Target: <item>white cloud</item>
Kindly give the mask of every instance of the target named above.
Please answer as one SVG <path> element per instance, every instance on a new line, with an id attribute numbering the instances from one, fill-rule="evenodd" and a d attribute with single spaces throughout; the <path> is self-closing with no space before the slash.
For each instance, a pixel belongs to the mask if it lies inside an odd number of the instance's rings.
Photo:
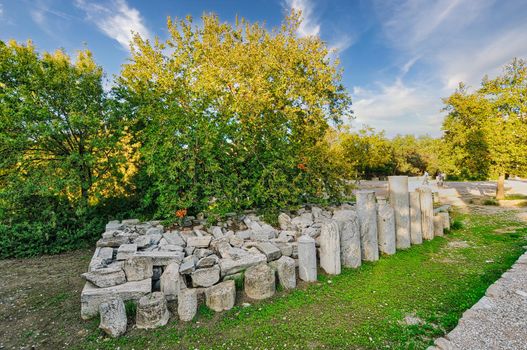
<path id="1" fill-rule="evenodd" d="M 0 18 L 3 17 L 4 12 L 3 8 L 3 4 L 0 3 Z"/>
<path id="2" fill-rule="evenodd" d="M 320 31 L 320 25 L 315 17 L 313 12 L 314 8 L 313 3 L 309 0 L 285 0 L 286 4 L 289 9 L 301 10 L 302 21 L 298 29 L 298 34 L 302 37 L 319 35 Z"/>
<path id="3" fill-rule="evenodd" d="M 76 0 L 76 6 L 85 11 L 88 20 L 94 23 L 100 31 L 109 37 L 117 41 L 123 48 L 128 49 L 134 33 L 138 34 L 144 38 L 151 38 L 151 35 L 144 22 L 143 18 L 138 10 L 129 6 L 125 0 L 113 0 L 107 3 L 102 4 L 84 0 Z"/>
<path id="4" fill-rule="evenodd" d="M 352 97 L 354 101 L 353 107 L 356 118 L 354 123 L 371 125 L 377 129 L 386 131 L 389 136 L 400 134 L 416 133 L 418 134 L 427 133 L 438 136 L 440 129 L 441 120 L 440 113 L 441 103 L 436 97 L 433 91 L 423 86 L 407 86 L 402 80 L 398 79 L 389 84 L 378 83 L 375 89 L 366 89 L 359 87 L 353 87 Z"/>

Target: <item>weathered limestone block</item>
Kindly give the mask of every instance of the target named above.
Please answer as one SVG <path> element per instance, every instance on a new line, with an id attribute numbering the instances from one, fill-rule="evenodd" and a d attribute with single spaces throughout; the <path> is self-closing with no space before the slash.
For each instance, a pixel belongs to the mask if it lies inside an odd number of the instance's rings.
<path id="1" fill-rule="evenodd" d="M 106 302 L 101 303 L 99 307 L 100 321 L 99 328 L 103 330 L 107 334 L 112 337 L 118 337 L 122 335 L 126 332 L 127 324 L 127 320 L 125 306 L 123 300 L 119 298 L 114 298 Z"/>
<path id="2" fill-rule="evenodd" d="M 84 319 L 88 319 L 97 315 L 100 304 L 113 298 L 120 297 L 123 301 L 132 300 L 137 300 L 146 294 L 151 292 L 151 279 L 144 279 L 146 280 L 129 282 L 111 287 L 103 288 L 99 288 L 89 282 L 86 283 L 81 294 L 81 317 Z"/>
<path id="3" fill-rule="evenodd" d="M 219 265 L 221 269 L 222 276 L 233 274 L 241 271 L 245 270 L 250 267 L 258 264 L 262 262 L 266 262 L 268 260 L 264 254 L 253 254 L 245 252 L 245 254 L 240 256 L 235 260 L 231 258 L 220 259 Z"/>
<path id="4" fill-rule="evenodd" d="M 191 255 L 184 258 L 182 263 L 180 264 L 179 271 L 180 274 L 188 274 L 192 273 L 195 269 L 195 266 L 197 258 L 195 256 Z"/>
<path id="5" fill-rule="evenodd" d="M 278 221 L 279 225 L 282 230 L 288 230 L 292 229 L 291 217 L 288 215 L 284 213 L 280 213 L 278 217 Z"/>
<path id="6" fill-rule="evenodd" d="M 167 324 L 170 316 L 170 314 L 167 308 L 167 302 L 162 292 L 154 292 L 141 297 L 137 305 L 136 316 L 136 327 L 140 329 L 147 329 L 156 328 Z"/>
<path id="7" fill-rule="evenodd" d="M 220 280 L 220 267 L 217 265 L 214 266 L 209 268 L 204 268 L 195 270 L 191 275 L 192 283 L 194 287 L 209 287 L 213 285 Z"/>
<path id="8" fill-rule="evenodd" d="M 420 199 L 420 191 L 409 192 L 410 206 L 410 228 L 411 244 L 422 244 L 423 235 L 422 228 L 421 208 Z"/>
<path id="9" fill-rule="evenodd" d="M 196 268 L 206 268 L 211 267 L 215 265 L 219 262 L 219 258 L 214 254 L 201 258 L 196 264 Z"/>
<path id="10" fill-rule="evenodd" d="M 258 242 L 255 246 L 258 250 L 262 252 L 266 257 L 268 262 L 279 259 L 282 254 L 281 253 L 280 249 L 274 245 L 268 242 Z"/>
<path id="11" fill-rule="evenodd" d="M 377 228 L 377 218 L 375 198 L 375 192 L 370 190 L 361 190 L 356 192 L 357 212 L 360 228 L 362 260 L 369 261 L 375 261 L 379 259 L 379 254 Z"/>
<path id="12" fill-rule="evenodd" d="M 234 280 L 227 280 L 216 285 L 210 287 L 205 290 L 205 295 L 206 305 L 211 309 L 218 312 L 229 310 L 234 306 L 235 302 L 236 295 L 235 282 Z"/>
<path id="13" fill-rule="evenodd" d="M 137 249 L 137 245 L 135 244 L 123 244 L 118 248 L 116 260 L 125 260 L 132 256 L 136 253 Z"/>
<path id="14" fill-rule="evenodd" d="M 392 207 L 387 203 L 382 203 L 378 205 L 377 213 L 378 213 L 377 221 L 378 227 L 378 237 L 379 251 L 384 254 L 390 255 L 396 253 L 396 239 L 395 224 L 394 211 Z"/>
<path id="15" fill-rule="evenodd" d="M 438 215 L 440 215 L 443 221 L 443 226 L 445 230 L 450 230 L 450 217 L 448 212 L 439 212 Z"/>
<path id="16" fill-rule="evenodd" d="M 312 282 L 317 281 L 317 266 L 316 251 L 315 240 L 309 236 L 303 235 L 298 240 L 298 256 L 299 274 L 299 278 L 307 282 Z"/>
<path id="17" fill-rule="evenodd" d="M 292 226 L 299 230 L 301 230 L 310 226 L 313 224 L 313 218 L 311 213 L 304 213 L 301 215 L 293 218 L 291 221 Z"/>
<path id="18" fill-rule="evenodd" d="M 165 295 L 165 298 L 169 301 L 176 300 L 180 289 L 180 284 L 179 265 L 176 261 L 168 265 L 165 269 L 160 278 L 160 288 L 161 292 Z"/>
<path id="19" fill-rule="evenodd" d="M 443 219 L 440 214 L 436 214 L 433 218 L 434 234 L 434 236 L 443 236 L 444 234 L 444 226 Z"/>
<path id="20" fill-rule="evenodd" d="M 280 249 L 282 256 L 288 256 L 290 257 L 293 253 L 293 243 L 279 242 L 275 242 L 274 245 L 275 245 Z"/>
<path id="21" fill-rule="evenodd" d="M 422 222 L 422 229 L 423 239 L 430 240 L 434 238 L 434 231 L 433 216 L 434 218 L 432 193 L 430 188 L 424 187 L 418 188 L 420 195 L 421 216 Z"/>
<path id="22" fill-rule="evenodd" d="M 116 230 L 120 230 L 122 229 L 124 225 L 119 222 L 121 221 L 117 220 L 113 220 L 115 221 L 111 221 L 107 223 L 105 229 L 107 232 L 110 231 Z"/>
<path id="23" fill-rule="evenodd" d="M 408 183 L 408 176 L 388 176 L 389 184 L 389 198 L 390 204 L 394 210 L 396 233 L 396 243 L 397 249 L 404 249 L 409 248 L 411 244 L 410 233 L 410 209 Z"/>
<path id="24" fill-rule="evenodd" d="M 181 263 L 184 257 L 185 252 L 179 251 L 138 251 L 135 256 L 138 256 L 150 258 L 152 261 L 153 266 L 166 266 L 173 262 Z"/>
<path id="25" fill-rule="evenodd" d="M 275 273 L 266 263 L 262 263 L 255 266 L 252 266 L 246 270 L 245 274 L 245 278 L 244 285 L 246 295 L 250 298 L 259 300 L 268 298 L 274 295 L 275 291 Z"/>
<path id="26" fill-rule="evenodd" d="M 137 256 L 133 256 L 125 260 L 123 267 L 126 277 L 128 281 L 138 281 L 143 280 L 147 278 L 151 278 L 153 274 L 153 268 L 152 259 L 145 257 Z"/>
<path id="27" fill-rule="evenodd" d="M 340 221 L 346 221 L 356 219 L 356 214 L 355 210 L 349 209 L 339 209 L 334 211 L 332 218 L 335 220 Z"/>
<path id="28" fill-rule="evenodd" d="M 340 242 L 339 226 L 336 220 L 331 220 L 322 225 L 320 237 L 320 265 L 326 273 L 336 275 L 341 274 Z"/>
<path id="29" fill-rule="evenodd" d="M 92 283 L 96 286 L 101 288 L 105 288 L 125 283 L 126 281 L 125 273 L 123 272 L 122 268 L 118 267 L 107 267 L 98 269 L 88 272 L 82 274 L 82 277 L 86 280 Z"/>
<path id="30" fill-rule="evenodd" d="M 198 303 L 196 289 L 187 288 L 189 289 L 183 289 L 179 291 L 178 298 L 178 308 L 177 308 L 179 319 L 182 321 L 187 322 L 192 320 L 196 314 L 197 310 Z"/>
<path id="31" fill-rule="evenodd" d="M 140 220 L 138 219 L 125 219 L 127 220 L 122 220 L 122 224 L 125 226 L 132 226 L 140 224 Z"/>
<path id="32" fill-rule="evenodd" d="M 202 248 L 207 248 L 212 240 L 212 236 L 192 236 L 187 238 L 187 246 L 191 247 Z"/>
<path id="33" fill-rule="evenodd" d="M 130 241 L 130 237 L 128 236 L 111 236 L 113 237 L 108 237 L 99 239 L 96 244 L 97 247 L 119 247 L 124 244 L 128 244 Z"/>
<path id="34" fill-rule="evenodd" d="M 351 210 L 340 210 L 338 215 L 334 215 L 333 218 L 339 223 L 340 241 L 341 266 L 355 268 L 359 267 L 361 264 L 360 230 L 358 219 L 355 211 Z M 345 212 L 345 215 L 341 215 Z"/>
<path id="35" fill-rule="evenodd" d="M 163 237 L 169 244 L 183 246 L 185 245 L 185 243 L 180 234 L 176 231 L 170 231 L 172 232 L 167 232 L 163 234 Z"/>
<path id="36" fill-rule="evenodd" d="M 283 256 L 277 260 L 270 263 L 271 267 L 276 270 L 278 277 L 279 284 L 285 289 L 292 289 L 296 288 L 296 267 L 295 260 L 289 257 Z"/>

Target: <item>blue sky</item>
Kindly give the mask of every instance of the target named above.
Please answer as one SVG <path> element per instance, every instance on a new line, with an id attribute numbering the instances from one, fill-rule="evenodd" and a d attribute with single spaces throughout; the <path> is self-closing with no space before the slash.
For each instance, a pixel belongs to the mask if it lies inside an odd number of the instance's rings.
<path id="1" fill-rule="evenodd" d="M 32 40 L 39 50 L 54 50 L 61 47 L 71 54 L 84 47 L 91 49 L 98 63 L 104 67 L 109 77 L 119 72 L 120 66 L 128 57 L 128 41 L 133 30 L 145 37 L 166 37 L 166 16 L 181 17 L 190 14 L 196 18 L 205 12 L 216 12 L 222 21 L 233 22 L 236 15 L 255 21 L 265 22 L 268 28 L 278 25 L 292 8 L 301 9 L 304 19 L 299 35 L 318 35 L 331 47 L 337 49 L 344 72 L 343 81 L 352 97 L 356 119 L 350 123 L 357 128 L 364 124 L 383 130 L 390 136 L 400 133 L 440 135 L 440 127 L 443 116 L 441 98 L 451 94 L 461 80 L 476 88 L 484 74 L 493 76 L 500 72 L 502 66 L 515 57 L 527 58 L 527 2 L 523 0 L 401 0 L 397 1 L 357 0 L 202 0 L 105 0 L 0 0 L 0 39 Z"/>

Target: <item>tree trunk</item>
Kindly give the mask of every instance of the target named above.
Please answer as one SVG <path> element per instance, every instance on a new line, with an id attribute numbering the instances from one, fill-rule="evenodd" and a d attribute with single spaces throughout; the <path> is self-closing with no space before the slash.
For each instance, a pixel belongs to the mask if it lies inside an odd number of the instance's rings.
<path id="1" fill-rule="evenodd" d="M 498 178 L 497 184 L 496 195 L 496 200 L 501 200 L 505 199 L 505 190 L 504 188 L 505 174 L 500 174 Z"/>

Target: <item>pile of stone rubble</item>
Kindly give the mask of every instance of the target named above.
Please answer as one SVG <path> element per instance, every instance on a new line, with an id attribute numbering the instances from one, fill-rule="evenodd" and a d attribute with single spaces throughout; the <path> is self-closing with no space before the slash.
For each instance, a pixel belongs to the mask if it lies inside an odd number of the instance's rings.
<path id="1" fill-rule="evenodd" d="M 137 302 L 136 315 L 136 328 L 153 328 L 167 324 L 170 317 L 167 303 L 177 304 L 177 316 L 182 322 L 194 319 L 199 302 L 203 302 L 211 309 L 217 312 L 231 309 L 236 303 L 236 286 L 243 286 L 243 292 L 249 299 L 260 300 L 274 296 L 277 282 L 285 289 L 295 289 L 298 279 L 307 282 L 317 281 L 318 266 L 327 274 L 340 274 L 342 267 L 358 268 L 362 261 L 377 261 L 380 254 L 394 254 L 397 249 L 404 249 L 428 239 L 443 235 L 444 229 L 449 229 L 450 221 L 447 206 L 434 210 L 432 192 L 428 187 L 420 188 L 415 192 L 408 193 L 408 178 L 404 176 L 390 177 L 390 192 L 389 201 L 376 197 L 374 191 L 356 191 L 356 204 L 325 208 L 307 206 L 291 214 L 281 213 L 278 218 L 280 228 L 275 228 L 263 222 L 254 214 L 232 217 L 212 227 L 207 227 L 204 220 L 187 219 L 181 227 L 167 231 L 157 220 L 142 223 L 135 219 L 109 222 L 97 246 L 88 271 L 82 275 L 87 281 L 81 295 L 81 315 L 85 320 L 100 314 L 101 321 L 100 328 L 112 336 L 123 335 L 127 324 L 124 301 L 133 300 Z"/>

